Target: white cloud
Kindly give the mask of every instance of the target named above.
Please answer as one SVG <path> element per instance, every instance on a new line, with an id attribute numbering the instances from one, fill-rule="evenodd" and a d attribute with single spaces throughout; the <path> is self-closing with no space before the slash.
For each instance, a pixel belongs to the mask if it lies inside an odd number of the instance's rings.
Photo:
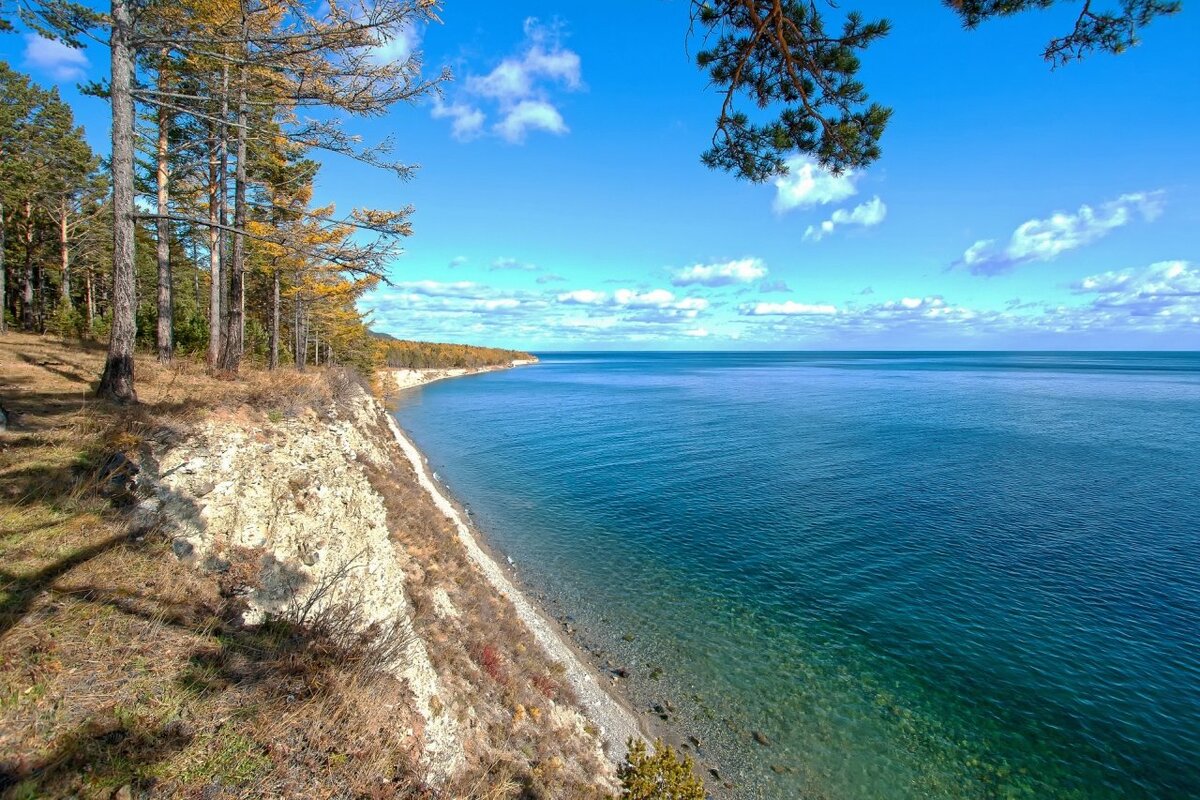
<path id="1" fill-rule="evenodd" d="M 599 305 L 604 304 L 608 299 L 606 293 L 585 289 L 562 293 L 557 295 L 558 302 L 566 304 Z"/>
<path id="2" fill-rule="evenodd" d="M 468 263 L 469 259 L 465 256 L 457 256 L 452 258 L 448 265 L 451 268 L 457 268 L 462 266 Z"/>
<path id="3" fill-rule="evenodd" d="M 412 25 L 405 25 L 393 36 L 389 40 L 381 42 L 372 49 L 372 55 L 376 61 L 382 64 L 401 64 L 408 61 L 418 49 L 421 43 L 421 31 Z"/>
<path id="4" fill-rule="evenodd" d="M 518 53 L 505 58 L 487 74 L 467 76 L 462 94 L 468 99 L 459 99 L 447 106 L 436 100 L 433 111 L 435 118 L 452 118 L 452 134 L 459 140 L 469 140 L 483 134 L 488 114 L 481 105 L 491 106 L 490 111 L 500 119 L 490 127 L 493 134 L 513 144 L 523 142 L 531 131 L 543 131 L 558 135 L 568 133 L 569 129 L 551 94 L 552 90 L 577 91 L 583 87 L 581 61 L 579 54 L 561 45 L 559 29 L 542 25 L 536 18 L 527 18 L 524 24 L 525 39 Z"/>
<path id="5" fill-rule="evenodd" d="M 885 218 L 887 209 L 880 197 L 876 196 L 870 200 L 857 206 L 851 210 L 841 209 L 834 211 L 830 218 L 817 225 L 810 225 L 806 230 L 804 236 L 806 240 L 818 241 L 833 232 L 838 226 L 855 225 L 866 227 L 877 225 Z"/>
<path id="6" fill-rule="evenodd" d="M 1182 260 L 1157 262 L 1143 269 L 1112 271 L 1086 277 L 1071 285 L 1076 294 L 1095 296 L 1092 302 L 1093 307 L 1099 309 L 1117 309 L 1139 316 L 1151 315 L 1189 317 L 1200 313 L 1200 268 Z"/>
<path id="7" fill-rule="evenodd" d="M 674 286 L 684 286 L 697 284 L 709 287 L 718 287 L 738 283 L 747 283 L 763 278 L 769 271 L 759 258 L 745 258 L 744 259 L 712 264 L 697 264 L 676 271 L 671 281 Z"/>
<path id="8" fill-rule="evenodd" d="M 407 338 L 458 341 L 468 335 L 480 342 L 496 341 L 495 336 L 525 348 L 536 343 L 678 343 L 685 340 L 740 338 L 748 342 L 848 347 L 960 347 L 972 342 L 981 347 L 1136 346 L 1200 347 L 1200 264 L 1177 260 L 1091 274 L 1068 285 L 1073 293 L 1064 303 L 1049 304 L 1014 300 L 973 307 L 958 304 L 942 296 L 916 293 L 871 303 L 859 293 L 843 302 L 790 300 L 715 307 L 704 297 L 681 296 L 667 288 L 576 289 L 568 292 L 508 290 L 468 281 L 410 281 L 372 291 L 363 301 L 382 329 Z"/>
<path id="9" fill-rule="evenodd" d="M 658 323 L 676 321 L 680 319 L 693 319 L 710 307 L 706 298 L 690 297 L 679 299 L 670 291 L 665 289 L 655 289 L 644 291 L 624 288 L 616 290 L 610 295 L 604 292 L 587 289 L 560 293 L 555 297 L 560 304 L 592 306 L 598 309 L 639 312 L 638 321 Z"/>
<path id="10" fill-rule="evenodd" d="M 506 112 L 502 120 L 493 126 L 493 130 L 502 138 L 511 143 L 520 143 L 524 141 L 528 130 L 542 130 L 558 135 L 566 134 L 569 130 L 561 114 L 552 104 L 541 100 L 523 100 Z"/>
<path id="11" fill-rule="evenodd" d="M 1006 272 L 1023 263 L 1052 260 L 1062 253 L 1093 243 L 1116 229 L 1129 224 L 1138 216 L 1148 222 L 1156 219 L 1162 214 L 1164 193 L 1160 191 L 1125 194 L 1096 208 L 1083 204 L 1076 213 L 1057 212 L 1044 219 L 1032 219 L 1018 226 L 1003 249 L 997 248 L 994 240 L 979 240 L 969 247 L 955 264 L 981 275 L 993 275 Z"/>
<path id="12" fill-rule="evenodd" d="M 837 307 L 830 304 L 810 304 L 797 302 L 788 300 L 780 303 L 763 302 L 742 304 L 739 308 L 739 313 L 748 316 L 765 316 L 834 315 L 838 313 Z"/>
<path id="13" fill-rule="evenodd" d="M 491 271 L 524 271 L 533 272 L 540 271 L 540 267 L 530 263 L 522 262 L 510 257 L 502 257 L 493 261 L 490 268 Z"/>
<path id="14" fill-rule="evenodd" d="M 477 297 L 486 292 L 487 288 L 470 281 L 442 282 L 426 280 L 395 283 L 391 288 L 413 294 L 437 297 Z"/>
<path id="15" fill-rule="evenodd" d="M 481 135 L 486 118 L 484 112 L 478 108 L 467 103 L 457 102 L 447 105 L 439 98 L 435 98 L 431 114 L 435 119 L 448 118 L 452 119 L 451 130 L 453 138 L 462 141 L 468 141 Z"/>
<path id="16" fill-rule="evenodd" d="M 855 184 L 859 174 L 849 169 L 837 176 L 822 168 L 808 156 L 796 156 L 786 160 L 788 173 L 775 179 L 776 195 L 774 207 L 777 212 L 781 212 L 838 202 L 856 194 Z"/>
<path id="17" fill-rule="evenodd" d="M 659 308 L 669 306 L 674 300 L 674 294 L 664 289 L 656 289 L 642 293 L 629 289 L 617 289 L 612 296 L 614 304 L 622 307 L 641 308 Z"/>
<path id="18" fill-rule="evenodd" d="M 541 26 L 536 19 L 530 18 L 524 23 L 528 46 L 520 56 L 506 58 L 487 75 L 468 77 L 467 89 L 474 94 L 495 99 L 503 103 L 514 103 L 535 94 L 539 78 L 563 84 L 568 90 L 577 90 L 582 85 L 581 60 L 578 54 L 560 46 L 555 33 Z"/>
<path id="19" fill-rule="evenodd" d="M 29 68 L 48 73 L 57 81 L 69 81 L 83 78 L 90 64 L 83 50 L 69 47 L 57 41 L 44 38 L 35 34 L 25 34 L 24 64 Z"/>

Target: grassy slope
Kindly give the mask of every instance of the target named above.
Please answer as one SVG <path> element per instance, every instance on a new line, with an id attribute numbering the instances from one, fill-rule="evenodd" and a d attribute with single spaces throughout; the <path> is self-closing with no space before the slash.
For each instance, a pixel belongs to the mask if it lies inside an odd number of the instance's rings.
<path id="1" fill-rule="evenodd" d="M 231 599 L 238 564 L 220 576 L 203 574 L 176 561 L 164 536 L 131 529 L 102 478 L 104 460 L 114 452 L 135 453 L 141 441 L 183 435 L 190 424 L 211 413 L 251 414 L 262 424 L 281 409 L 327 404 L 330 395 L 320 373 L 251 374 L 236 382 L 214 380 L 193 362 L 163 368 L 144 358 L 138 365 L 140 407 L 123 410 L 91 400 L 91 385 L 102 364 L 102 352 L 31 336 L 0 336 L 0 400 L 14 416 L 0 446 L 0 797 L 107 797 L 129 785 L 133 796 L 196 797 L 445 797 L 416 780 L 413 719 L 397 718 L 390 706 L 405 706 L 406 687 L 384 675 L 355 668 L 353 659 L 286 625 L 243 628 Z M 538 708 L 559 692 L 553 666 L 532 651 L 507 602 L 488 592 L 411 480 L 400 473 L 374 476 L 398 525 L 393 534 L 425 568 L 412 585 L 416 622 L 445 681 L 476 720 L 470 768 L 450 795 L 462 797 L 579 797 L 600 795 L 587 781 L 593 767 L 579 747 L 541 725 Z M 431 611 L 433 591 L 448 591 L 463 612 L 461 621 L 440 620 Z"/>

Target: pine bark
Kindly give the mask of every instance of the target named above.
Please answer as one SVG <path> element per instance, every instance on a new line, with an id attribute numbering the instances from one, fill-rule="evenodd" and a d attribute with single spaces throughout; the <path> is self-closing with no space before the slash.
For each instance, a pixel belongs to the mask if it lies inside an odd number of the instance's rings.
<path id="1" fill-rule="evenodd" d="M 60 210 L 61 215 L 59 228 L 60 240 L 61 286 L 61 303 L 65 309 L 70 310 L 74 307 L 71 296 L 71 283 L 68 216 L 70 207 L 67 198 L 62 198 Z"/>
<path id="2" fill-rule="evenodd" d="M 242 232 L 246 227 L 247 135 L 247 68 L 242 65 L 238 82 L 238 100 L 236 122 L 236 156 L 234 196 L 234 227 L 231 260 L 229 274 L 230 278 L 228 323 L 225 330 L 221 364 L 223 370 L 235 373 L 239 370 L 244 348 L 244 290 L 245 238 Z"/>
<path id="3" fill-rule="evenodd" d="M 24 209 L 25 225 L 22 237 L 23 251 L 24 255 L 22 273 L 22 327 L 28 332 L 35 331 L 35 280 L 33 260 L 34 226 L 32 216 L 32 203 L 26 199 Z"/>
<path id="4" fill-rule="evenodd" d="M 4 209 L 3 202 L 0 200 L 0 334 L 7 333 L 7 280 L 5 256 L 5 238 Z"/>
<path id="5" fill-rule="evenodd" d="M 229 222 L 228 215 L 228 195 L 227 188 L 229 160 L 228 146 L 229 134 L 227 121 L 229 114 L 229 68 L 227 64 L 222 67 L 221 107 L 218 144 L 219 168 L 218 220 L 220 225 L 221 304 L 220 311 L 221 346 L 216 363 L 219 368 L 221 355 L 225 350 L 230 302 L 229 284 L 230 266 L 229 241 L 227 230 Z"/>
<path id="6" fill-rule="evenodd" d="M 273 371 L 278 368 L 280 322 L 281 303 L 280 292 L 280 277 L 278 269 L 272 271 L 272 296 L 269 357 L 268 368 Z"/>
<path id="7" fill-rule="evenodd" d="M 208 364 L 212 367 L 217 367 L 221 351 L 222 307 L 221 242 L 224 236 L 219 227 L 219 197 L 222 187 L 222 177 L 220 171 L 219 132 L 214 124 L 210 141 L 209 164 L 209 201 L 208 206 L 209 222 L 208 233 L 210 276 L 210 296 Z"/>
<path id="8" fill-rule="evenodd" d="M 112 148 L 111 165 L 113 188 L 113 245 L 112 326 L 107 358 L 97 391 L 100 396 L 121 403 L 137 402 L 134 382 L 134 349 L 136 336 L 134 247 L 135 243 L 134 160 L 134 106 L 132 92 L 134 57 L 132 46 L 132 21 L 128 0 L 112 0 L 110 45 L 111 61 Z"/>
<path id="9" fill-rule="evenodd" d="M 84 277 L 85 285 L 85 321 L 87 332 L 90 336 L 93 330 L 95 313 L 95 301 L 93 287 L 92 268 L 90 265 L 86 268 Z"/>
<path id="10" fill-rule="evenodd" d="M 160 362 L 169 362 L 173 354 L 173 280 L 170 261 L 170 222 L 167 218 L 169 206 L 169 133 L 171 121 L 170 112 L 164 107 L 159 107 L 157 117 L 158 133 L 156 150 L 157 162 L 156 178 L 157 186 L 157 246 L 156 250 L 157 266 L 157 354 Z M 166 92 L 169 87 L 169 78 L 167 74 L 167 54 L 164 50 L 160 68 L 159 89 Z"/>

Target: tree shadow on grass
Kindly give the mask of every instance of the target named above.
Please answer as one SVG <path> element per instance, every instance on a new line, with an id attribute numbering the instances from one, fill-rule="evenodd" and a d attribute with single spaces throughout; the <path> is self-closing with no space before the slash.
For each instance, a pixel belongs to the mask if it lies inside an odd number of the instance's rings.
<path id="1" fill-rule="evenodd" d="M 114 789 L 127 785 L 135 788 L 147 788 L 153 784 L 152 768 L 186 747 L 193 738 L 186 725 L 176 722 L 150 726 L 130 715 L 115 712 L 87 721 L 59 739 L 52 751 L 35 759 L 9 758 L 0 761 L 0 796 L 16 798 L 77 796 L 84 774 L 90 786 Z"/>
<path id="2" fill-rule="evenodd" d="M 127 537 L 124 533 L 108 537 L 74 552 L 70 555 L 30 574 L 21 574 L 9 568 L 0 568 L 0 585 L 5 593 L 0 600 L 0 639 L 25 616 L 34 600 L 68 572 L 80 565 L 100 556 L 127 541 Z"/>
<path id="3" fill-rule="evenodd" d="M 89 384 L 94 382 L 94 378 L 90 377 L 90 370 L 81 365 L 59 360 L 40 359 L 21 352 L 18 357 L 27 364 L 41 368 L 59 377 L 77 384 Z"/>

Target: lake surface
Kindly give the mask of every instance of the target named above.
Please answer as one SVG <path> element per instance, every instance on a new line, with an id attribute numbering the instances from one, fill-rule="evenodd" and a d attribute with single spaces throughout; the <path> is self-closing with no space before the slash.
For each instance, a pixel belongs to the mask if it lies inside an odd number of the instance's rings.
<path id="1" fill-rule="evenodd" d="M 1200 796 L 1200 354 L 920 353 L 548 354 L 535 366 L 433 384 L 406 395 L 396 415 L 492 545 L 515 561 L 519 578 L 580 628 L 583 643 L 630 670 L 630 689 L 640 709 L 661 705 L 670 730 L 701 739 L 700 754 L 742 798 L 1179 798 Z"/>

